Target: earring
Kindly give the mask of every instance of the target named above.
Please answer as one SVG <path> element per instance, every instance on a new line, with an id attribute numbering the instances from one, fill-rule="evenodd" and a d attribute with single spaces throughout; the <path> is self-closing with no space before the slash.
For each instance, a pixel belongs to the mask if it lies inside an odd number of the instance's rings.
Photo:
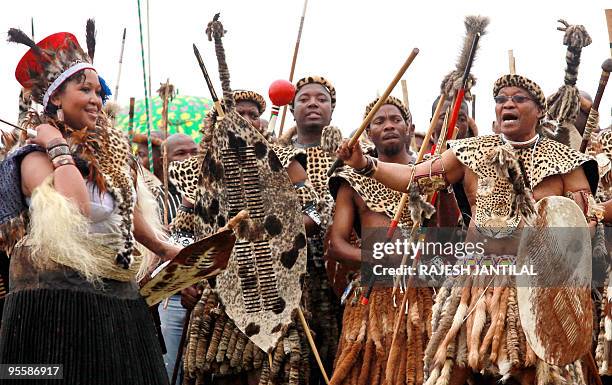
<path id="1" fill-rule="evenodd" d="M 58 109 L 56 113 L 58 121 L 63 122 L 64 120 L 64 114 L 62 108 L 58 108 Z"/>

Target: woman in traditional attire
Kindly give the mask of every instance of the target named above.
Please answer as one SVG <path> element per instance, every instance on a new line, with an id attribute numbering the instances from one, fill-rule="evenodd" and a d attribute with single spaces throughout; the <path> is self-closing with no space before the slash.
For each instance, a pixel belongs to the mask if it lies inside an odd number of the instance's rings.
<path id="1" fill-rule="evenodd" d="M 93 30 L 88 29 L 88 54 L 83 51 L 74 35 L 64 32 L 51 35 L 36 44 L 20 30 L 9 30 L 9 41 L 27 44 L 30 48 L 17 65 L 16 78 L 43 109 L 41 114 L 31 112 L 23 125 L 36 131 L 36 137 L 11 152 L 0 164 L 3 226 L 1 239 L 11 248 L 10 293 L 6 299 L 3 322 L 0 332 L 0 363 L 5 364 L 63 364 L 63 381 L 68 384 L 167 384 L 168 380 L 152 319 L 145 302 L 138 292 L 137 278 L 146 273 L 152 254 L 136 251 L 137 242 L 163 259 L 173 258 L 179 249 L 163 241 L 158 228 L 147 221 L 153 220 L 155 203 L 142 182 L 142 178 L 124 135 L 113 127 L 102 111 L 102 104 L 111 92 L 93 66 L 94 43 Z M 9 236 L 20 223 L 27 224 L 24 238 L 13 239 Z"/>

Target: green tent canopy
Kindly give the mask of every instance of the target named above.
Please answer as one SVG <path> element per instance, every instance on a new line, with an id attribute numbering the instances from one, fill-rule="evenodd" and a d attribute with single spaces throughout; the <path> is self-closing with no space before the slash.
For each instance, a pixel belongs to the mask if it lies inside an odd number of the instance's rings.
<path id="1" fill-rule="evenodd" d="M 177 95 L 168 103 L 168 134 L 183 133 L 190 136 L 198 143 L 201 137 L 199 130 L 207 113 L 213 106 L 212 100 L 206 98 L 200 97 Z M 145 99 L 135 101 L 134 112 L 134 120 L 133 125 L 134 133 L 147 134 L 146 122 Z M 151 117 L 152 131 L 162 131 L 162 110 L 163 106 L 161 97 L 157 96 L 151 99 Z M 117 117 L 116 122 L 117 127 L 127 132 L 129 124 L 129 106 L 123 108 Z"/>

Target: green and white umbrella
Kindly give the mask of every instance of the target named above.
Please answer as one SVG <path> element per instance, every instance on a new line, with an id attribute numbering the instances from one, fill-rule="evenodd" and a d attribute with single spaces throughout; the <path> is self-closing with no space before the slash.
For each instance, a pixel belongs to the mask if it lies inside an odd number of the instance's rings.
<path id="1" fill-rule="evenodd" d="M 212 100 L 201 97 L 178 95 L 168 102 L 168 134 L 183 133 L 190 136 L 197 142 L 199 142 L 201 135 L 199 131 L 203 121 L 208 111 L 213 108 Z M 147 124 L 145 106 L 145 99 L 135 101 L 133 127 L 134 133 L 147 134 Z M 162 122 L 162 118 L 163 100 L 158 96 L 151 99 L 151 117 L 152 131 L 163 131 Z M 122 109 L 117 117 L 116 122 L 117 127 L 127 132 L 129 124 L 129 106 Z"/>

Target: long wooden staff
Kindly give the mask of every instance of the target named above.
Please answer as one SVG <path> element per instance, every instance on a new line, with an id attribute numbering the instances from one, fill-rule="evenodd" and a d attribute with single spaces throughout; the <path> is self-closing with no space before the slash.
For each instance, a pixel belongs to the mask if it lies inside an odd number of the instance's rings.
<path id="1" fill-rule="evenodd" d="M 509 50 L 508 52 L 509 64 L 509 70 L 512 75 L 516 74 L 515 58 L 513 54 L 513 50 Z"/>
<path id="2" fill-rule="evenodd" d="M 352 149 L 358 141 L 361 135 L 370 123 L 374 116 L 381 106 L 385 104 L 388 97 L 415 58 L 419 52 L 419 48 L 414 48 L 383 94 L 378 100 L 363 121 L 358 130 L 356 130 L 350 139 L 348 145 Z M 335 170 L 343 164 L 342 160 L 338 157 L 327 172 L 328 177 L 331 177 Z"/>
<path id="3" fill-rule="evenodd" d="M 321 359 L 317 348 L 307 323 L 301 307 L 298 307 L 298 315 L 303 328 L 312 351 L 314 355 L 320 370 L 327 385 L 331 384 L 330 382 Z"/>
<path id="4" fill-rule="evenodd" d="M 595 124 L 589 124 L 590 121 L 597 121 L 598 109 L 610 75 L 612 71 L 612 58 L 607 58 L 602 64 L 602 70 L 595 98 L 585 124 L 582 141 L 580 147 L 580 152 L 584 153 L 590 141 L 592 132 L 594 128 Z"/>
<path id="5" fill-rule="evenodd" d="M 177 350 L 177 354 L 171 380 L 170 385 L 175 385 L 178 378 L 179 369 L 182 361 L 183 351 L 184 351 L 185 341 L 187 334 L 191 315 L 192 309 L 188 309 L 186 312 L 182 331 L 181 336 L 179 343 L 179 347 Z"/>
<path id="6" fill-rule="evenodd" d="M 289 82 L 293 81 L 294 74 L 301 37 L 304 23 L 308 0 L 304 0 L 304 4 L 299 26 L 297 39 L 296 39 L 290 72 L 289 78 Z M 282 134 L 284 126 L 285 118 L 287 110 L 287 104 L 283 108 L 279 132 L 279 139 Z"/>
<path id="7" fill-rule="evenodd" d="M 168 207 L 169 203 L 168 172 L 167 141 L 168 135 L 168 104 L 172 91 L 172 87 L 167 78 L 167 82 L 163 84 L 159 91 L 163 103 L 162 106 L 162 124 L 164 136 L 164 143 L 162 144 L 163 168 L 164 203 L 163 218 L 164 225 L 169 225 L 169 212 Z"/>
<path id="8" fill-rule="evenodd" d="M 206 82 L 214 104 L 215 109 L 219 118 L 224 118 L 224 112 L 212 83 L 205 66 L 202 58 L 196 45 L 193 43 L 193 49 L 197 60 Z"/>
<path id="9" fill-rule="evenodd" d="M 27 136 L 30 138 L 35 138 L 37 135 L 37 131 L 36 131 L 32 129 L 25 129 L 19 126 L 9 122 L 2 119 L 0 119 L 0 123 L 3 123 L 14 128 L 14 129 L 22 131 L 27 133 Z"/>
<path id="10" fill-rule="evenodd" d="M 612 55 L 612 9 L 606 9 L 605 12 L 606 19 L 608 32 L 609 36 L 609 41 L 611 53 L 611 57 Z"/>
<path id="11" fill-rule="evenodd" d="M 476 33 L 472 42 L 468 61 L 464 70 L 461 88 L 457 92 L 454 105 L 450 119 L 448 126 L 447 124 L 448 132 L 444 136 L 446 140 L 452 138 L 460 108 L 464 97 L 468 79 L 479 39 L 482 34 Z M 414 275 L 410 275 L 402 300 L 397 321 L 394 325 L 394 329 L 389 356 L 392 357 L 399 348 L 397 338 L 400 328 L 404 322 L 405 310 L 408 298 L 413 288 L 415 277 Z M 386 370 L 386 377 L 387 383 L 392 383 L 393 374 L 392 369 L 395 362 L 388 360 Z M 420 257 L 420 253 L 416 254 L 413 259 L 412 266 L 414 270 L 418 265 Z M 411 239 L 414 234 L 416 229 L 420 227 L 417 221 L 413 226 L 411 234 Z M 438 194 L 434 193 L 431 202 L 435 202 Z M 407 255 L 403 256 L 402 265 L 406 264 Z M 432 149 L 432 154 L 435 153 L 435 145 Z M 440 150 L 444 147 L 439 146 Z"/>
<path id="12" fill-rule="evenodd" d="M 134 132 L 133 128 L 135 99 L 136 98 L 132 97 L 130 99 L 129 110 L 128 131 L 129 141 L 130 145 L 130 149 L 133 143 Z"/>
<path id="13" fill-rule="evenodd" d="M 476 95 L 474 94 L 472 94 L 472 106 L 471 110 L 472 114 L 472 120 L 476 121 Z"/>
<path id="14" fill-rule="evenodd" d="M 118 98 L 119 84 L 121 75 L 123 58 L 124 52 L 125 43 L 126 35 L 126 28 L 124 28 L 123 31 L 122 40 L 119 59 L 118 71 L 115 88 L 114 101 L 116 102 Z"/>

